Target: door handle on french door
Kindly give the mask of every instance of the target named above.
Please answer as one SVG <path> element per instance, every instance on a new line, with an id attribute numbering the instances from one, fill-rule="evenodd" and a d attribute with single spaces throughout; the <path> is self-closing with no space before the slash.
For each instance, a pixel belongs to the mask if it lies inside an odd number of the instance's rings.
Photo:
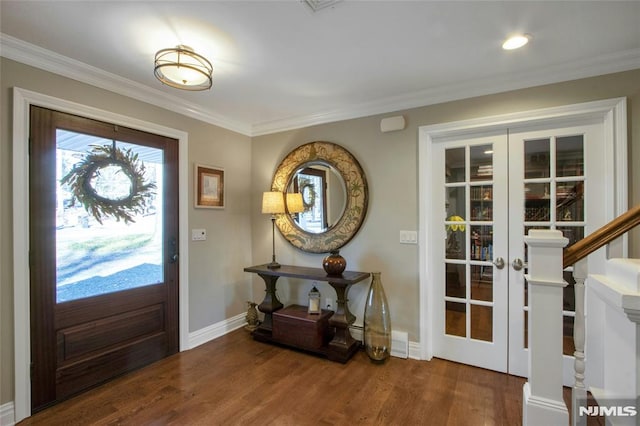
<path id="1" fill-rule="evenodd" d="M 503 258 L 501 257 L 497 257 L 493 262 L 493 263 L 496 267 L 496 268 L 500 270 L 504 268 L 505 263 Z"/>
<path id="2" fill-rule="evenodd" d="M 177 246 L 177 242 L 175 238 L 171 238 L 169 241 L 169 263 L 175 263 L 177 262 L 179 258 Z"/>
<path id="3" fill-rule="evenodd" d="M 520 258 L 513 259 L 512 266 L 515 271 L 519 271 L 524 267 L 524 263 L 523 262 Z"/>

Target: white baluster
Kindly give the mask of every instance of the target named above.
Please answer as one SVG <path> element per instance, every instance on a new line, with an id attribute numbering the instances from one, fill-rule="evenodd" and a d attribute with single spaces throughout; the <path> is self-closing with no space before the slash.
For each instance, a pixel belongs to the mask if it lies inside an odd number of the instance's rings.
<path id="1" fill-rule="evenodd" d="M 569 413 L 563 398 L 562 373 L 563 360 L 562 349 L 563 334 L 562 330 L 563 288 L 567 283 L 563 280 L 562 251 L 569 239 L 562 237 L 562 232 L 555 230 L 530 230 L 525 242 L 528 246 L 529 273 L 525 277 L 528 283 L 529 296 L 529 378 L 523 389 L 523 425 L 569 425 Z"/>
<path id="2" fill-rule="evenodd" d="M 575 350 L 574 355 L 575 359 L 574 363 L 575 381 L 572 391 L 572 424 L 578 426 L 582 426 L 586 425 L 587 416 L 578 416 L 579 406 L 586 406 L 587 391 L 584 384 L 585 372 L 585 356 L 584 352 L 585 338 L 585 317 L 584 313 L 585 301 L 585 282 L 587 275 L 587 262 L 585 258 L 575 264 L 573 270 L 573 277 L 575 281 L 574 291 L 575 293 L 575 307 L 574 330 L 573 334 Z"/>

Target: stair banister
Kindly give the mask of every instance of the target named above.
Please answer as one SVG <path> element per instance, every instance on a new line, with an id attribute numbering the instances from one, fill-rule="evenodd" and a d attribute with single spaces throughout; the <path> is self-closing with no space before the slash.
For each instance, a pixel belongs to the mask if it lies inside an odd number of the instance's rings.
<path id="1" fill-rule="evenodd" d="M 563 264 L 564 268 L 574 265 L 578 261 L 586 257 L 590 254 L 621 236 L 636 226 L 640 225 L 640 204 L 634 207 L 586 237 L 565 249 L 563 255 Z"/>
<path id="2" fill-rule="evenodd" d="M 561 359 L 548 355 L 553 352 L 562 353 L 561 346 L 562 336 L 552 332 L 546 343 L 545 351 L 536 350 L 537 343 L 531 336 L 541 335 L 535 331 L 555 329 L 554 324 L 562 320 L 562 271 L 569 266 L 574 266 L 573 270 L 576 311 L 574 321 L 575 369 L 575 383 L 572 394 L 573 424 L 584 424 L 585 418 L 577 415 L 579 406 L 585 404 L 587 391 L 584 382 L 585 365 L 584 358 L 585 327 L 584 304 L 585 282 L 587 275 L 587 263 L 584 259 L 590 254 L 613 241 L 640 224 L 640 204 L 563 251 L 561 262 L 550 261 L 550 253 L 555 254 L 563 238 L 560 232 L 555 230 L 531 230 L 525 241 L 529 247 L 529 274 L 525 277 L 528 281 L 530 294 L 529 321 L 529 359 L 530 371 L 529 380 L 525 385 L 523 397 L 523 425 L 534 424 L 535 420 L 550 420 L 554 423 L 566 423 L 564 411 L 558 402 L 557 392 L 562 389 L 562 383 L 554 383 L 554 376 L 562 377 L 562 374 L 539 374 L 534 367 L 546 363 L 547 369 L 557 370 L 559 364 L 561 368 Z M 638 351 L 640 351 L 640 324 L 638 330 Z M 539 301 L 537 309 L 533 306 L 537 297 Z M 546 263 L 544 269 L 534 266 Z M 640 388 L 640 375 L 637 380 Z M 538 309 L 538 315 L 533 314 Z"/>
<path id="3" fill-rule="evenodd" d="M 585 336 L 586 332 L 585 307 L 585 282 L 587 275 L 587 266 L 586 257 L 590 254 L 621 236 L 636 226 L 640 224 L 640 204 L 628 211 L 597 230 L 593 233 L 564 250 L 563 257 L 563 269 L 573 265 L 575 304 L 574 331 L 573 335 L 575 351 L 574 371 L 575 381 L 572 391 L 572 425 L 586 425 L 586 417 L 578 415 L 579 406 L 586 406 L 587 391 L 584 384 L 585 370 Z"/>

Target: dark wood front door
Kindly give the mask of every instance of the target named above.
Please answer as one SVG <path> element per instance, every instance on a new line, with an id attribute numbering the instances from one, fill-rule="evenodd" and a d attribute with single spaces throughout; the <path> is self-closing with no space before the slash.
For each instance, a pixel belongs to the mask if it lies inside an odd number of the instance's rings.
<path id="1" fill-rule="evenodd" d="M 31 361 L 32 365 L 31 396 L 32 412 L 37 411 L 114 377 L 161 359 L 179 350 L 177 241 L 178 237 L 178 140 L 37 107 L 31 107 L 30 183 L 30 259 Z M 144 182 L 156 187 L 144 192 L 145 202 L 138 204 L 129 221 L 107 215 L 96 218 L 77 199 L 71 186 L 61 183 L 62 177 L 84 164 L 95 146 L 108 147 L 117 153 L 129 155 L 126 163 L 143 169 Z M 127 199 L 134 191 L 131 179 L 126 176 L 124 167 L 96 167 L 89 179 L 90 188 L 107 202 Z"/>

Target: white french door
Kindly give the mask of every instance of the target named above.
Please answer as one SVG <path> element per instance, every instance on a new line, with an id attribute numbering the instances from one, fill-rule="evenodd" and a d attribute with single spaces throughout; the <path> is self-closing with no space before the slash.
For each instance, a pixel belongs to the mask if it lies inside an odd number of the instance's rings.
<path id="1" fill-rule="evenodd" d="M 528 309 L 527 284 L 523 277 L 527 272 L 527 252 L 523 237 L 532 229 L 559 229 L 568 240 L 570 246 L 607 223 L 605 204 L 605 186 L 608 179 L 605 165 L 607 157 L 601 124 L 582 124 L 584 125 L 536 130 L 513 130 L 509 136 L 509 248 L 509 350 L 508 370 L 513 375 L 528 376 L 527 327 Z M 563 309 L 563 352 L 564 358 L 563 379 L 564 385 L 573 385 L 573 355 L 575 348 L 573 342 L 573 327 L 575 312 L 574 290 L 572 284 L 564 288 Z M 601 271 L 606 257 L 603 249 L 588 258 L 590 271 Z M 568 268 L 563 275 L 566 282 L 573 284 L 572 268 Z"/>
<path id="2" fill-rule="evenodd" d="M 541 129 L 507 128 L 473 136 L 433 139 L 431 153 L 432 211 L 430 227 L 442 236 L 430 241 L 432 254 L 430 264 L 434 295 L 433 338 L 434 356 L 521 376 L 528 376 L 527 329 L 528 302 L 525 278 L 527 258 L 524 236 L 531 229 L 560 229 L 572 244 L 607 222 L 604 207 L 606 174 L 602 124 L 585 123 L 577 126 L 547 127 Z M 572 286 L 565 289 L 564 310 L 564 326 L 565 384 L 572 383 L 573 328 L 574 306 Z M 590 264 L 605 261 L 602 253 L 589 259 Z M 571 280 L 570 268 L 564 276 L 567 281 Z"/>
<path id="3" fill-rule="evenodd" d="M 435 356 L 503 372 L 507 371 L 508 305 L 508 271 L 504 264 L 508 256 L 508 212 L 507 157 L 507 132 L 503 131 L 498 134 L 436 143 L 433 152 L 433 164 L 434 205 L 443 207 L 435 210 L 433 229 L 440 229 L 443 234 L 432 243 L 436 246 L 433 252 L 438 261 L 433 263 L 436 308 L 434 322 L 436 332 L 434 337 Z"/>

